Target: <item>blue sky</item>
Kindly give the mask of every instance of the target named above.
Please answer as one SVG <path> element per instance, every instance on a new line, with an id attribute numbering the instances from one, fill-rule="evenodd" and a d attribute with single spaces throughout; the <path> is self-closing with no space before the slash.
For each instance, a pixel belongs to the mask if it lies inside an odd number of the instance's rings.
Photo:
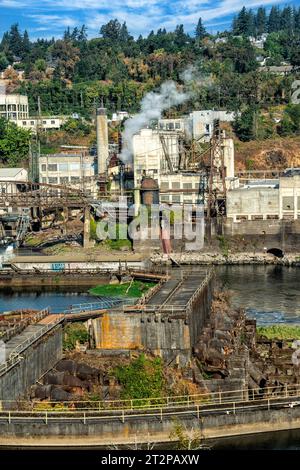
<path id="1" fill-rule="evenodd" d="M 108 0 L 0 0 L 0 36 L 7 30 L 12 23 L 18 22 L 21 29 L 27 29 L 32 39 L 39 37 L 49 38 L 53 36 L 59 37 L 68 26 L 72 28 L 83 24 L 87 24 L 89 37 L 97 36 L 101 25 L 113 18 L 117 18 L 121 22 L 126 21 L 129 30 L 135 37 L 140 34 L 147 35 L 152 29 L 156 30 L 161 27 L 172 31 L 177 24 L 184 24 L 186 31 L 193 32 L 199 16 L 201 16 L 207 29 L 210 33 L 224 30 L 230 25 L 232 17 L 244 4 L 239 0 Z M 300 0 L 289 2 L 278 0 L 248 0 L 244 2 L 246 7 L 255 9 L 261 5 L 268 8 L 272 5 L 300 5 Z"/>

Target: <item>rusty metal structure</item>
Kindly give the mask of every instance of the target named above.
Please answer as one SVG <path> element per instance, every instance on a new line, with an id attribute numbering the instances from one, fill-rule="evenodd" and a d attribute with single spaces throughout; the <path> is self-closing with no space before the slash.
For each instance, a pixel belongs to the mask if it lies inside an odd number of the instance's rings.
<path id="1" fill-rule="evenodd" d="M 209 176 L 208 183 L 207 208 L 207 216 L 209 220 L 212 217 L 225 215 L 226 207 L 226 186 L 225 177 L 226 175 L 224 163 L 224 154 L 222 146 L 222 138 L 219 123 L 219 121 L 215 121 L 213 135 L 211 140 L 210 151 Z"/>
<path id="2" fill-rule="evenodd" d="M 6 208 L 10 207 L 15 208 L 38 208 L 45 209 L 69 207 L 70 208 L 83 208 L 90 204 L 89 197 L 85 195 L 82 190 L 60 185 L 54 185 L 43 183 L 6 181 L 1 183 L 0 188 L 0 208 Z M 11 188 L 12 183 L 15 187 L 12 192 Z"/>

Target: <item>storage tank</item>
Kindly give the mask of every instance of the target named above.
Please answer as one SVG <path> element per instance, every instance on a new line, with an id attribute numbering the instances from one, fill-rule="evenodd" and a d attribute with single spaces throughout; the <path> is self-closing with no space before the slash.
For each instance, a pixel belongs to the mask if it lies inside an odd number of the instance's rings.
<path id="1" fill-rule="evenodd" d="M 143 177 L 142 181 L 141 182 L 141 200 L 142 204 L 149 206 L 153 204 L 159 204 L 159 187 L 157 181 L 150 177 Z"/>

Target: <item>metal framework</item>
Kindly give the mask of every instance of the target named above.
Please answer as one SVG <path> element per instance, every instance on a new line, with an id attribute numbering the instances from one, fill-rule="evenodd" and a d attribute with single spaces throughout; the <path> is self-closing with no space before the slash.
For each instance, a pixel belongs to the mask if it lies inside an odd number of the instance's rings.
<path id="1" fill-rule="evenodd" d="M 90 198 L 81 190 L 59 185 L 53 185 L 42 183 L 22 182 L 16 181 L 6 181 L 4 182 L 0 182 L 0 207 L 3 208 L 13 207 L 22 208 L 49 208 L 70 207 L 77 208 L 87 206 Z"/>
<path id="2" fill-rule="evenodd" d="M 213 136 L 211 140 L 210 157 L 210 162 L 208 187 L 207 212 L 208 220 L 215 216 L 225 215 L 226 205 L 226 188 L 225 177 L 224 154 L 222 146 L 222 139 L 219 125 L 219 121 L 215 121 Z"/>

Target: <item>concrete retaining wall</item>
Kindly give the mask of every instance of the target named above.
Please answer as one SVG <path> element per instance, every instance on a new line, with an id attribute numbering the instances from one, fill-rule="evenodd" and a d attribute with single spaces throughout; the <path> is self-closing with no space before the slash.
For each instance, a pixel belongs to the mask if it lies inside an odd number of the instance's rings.
<path id="1" fill-rule="evenodd" d="M 12 443 L 16 445 L 65 445 L 94 445 L 121 444 L 137 442 L 170 442 L 170 434 L 174 431 L 175 423 L 179 422 L 188 429 L 200 430 L 202 435 L 206 439 L 210 438 L 289 429 L 300 428 L 300 407 L 289 409 L 247 411 L 234 414 L 212 415 L 201 416 L 198 420 L 196 413 L 183 416 L 173 416 L 165 417 L 160 421 L 159 416 L 134 418 L 125 418 L 124 424 L 119 418 L 88 421 L 79 420 L 72 423 L 67 421 L 56 422 L 43 420 L 34 423 L 26 422 L 10 423 L 0 420 L 0 445 Z"/>
<path id="2" fill-rule="evenodd" d="M 32 385 L 48 370 L 54 366 L 62 357 L 62 327 L 59 326 L 46 335 L 27 349 L 22 355 L 22 360 L 10 369 L 5 374 L 0 376 L 0 400 L 15 400 L 20 397 L 25 396 L 28 389 Z"/>

